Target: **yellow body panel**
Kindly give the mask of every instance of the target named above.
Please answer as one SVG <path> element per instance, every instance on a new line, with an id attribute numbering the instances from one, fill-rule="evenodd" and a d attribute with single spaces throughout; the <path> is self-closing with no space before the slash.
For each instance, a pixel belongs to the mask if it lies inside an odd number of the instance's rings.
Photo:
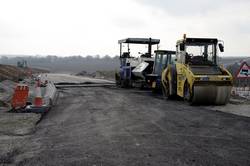
<path id="1" fill-rule="evenodd" d="M 232 86 L 232 75 L 224 68 L 220 65 L 221 74 L 215 75 L 204 74 L 196 75 L 192 72 L 191 68 L 188 64 L 184 64 L 176 61 L 176 64 L 172 64 L 167 67 L 162 73 L 161 79 L 163 87 L 166 93 L 168 88 L 169 95 L 175 95 L 179 96 L 188 100 L 192 103 L 209 103 L 218 105 L 222 105 L 227 103 L 229 99 Z M 186 89 L 186 86 L 189 86 L 188 92 Z M 171 78 L 175 76 L 177 78 Z M 195 66 L 198 68 L 200 66 Z"/>
<path id="2" fill-rule="evenodd" d="M 185 96 L 184 95 L 184 86 L 186 81 L 186 79 L 191 87 L 192 87 L 194 78 L 194 76 L 190 70 L 188 70 L 186 65 L 180 63 L 176 63 L 177 77 L 177 95 L 181 97 Z"/>
<path id="3" fill-rule="evenodd" d="M 164 89 L 168 88 L 166 87 L 167 81 L 171 82 L 172 81 L 171 74 L 172 70 L 171 72 L 171 65 L 167 65 L 169 66 L 167 68 L 163 70 L 161 79 L 162 85 L 164 88 Z"/>
<path id="4" fill-rule="evenodd" d="M 192 88 L 195 82 L 200 80 L 200 79 L 205 77 L 208 78 L 208 83 L 211 82 L 215 82 L 226 81 L 223 79 L 225 79 L 232 82 L 232 77 L 230 73 L 225 69 L 221 67 L 221 70 L 225 72 L 227 74 L 223 75 L 194 75 L 191 70 L 190 70 L 188 65 L 180 63 L 176 63 L 175 66 L 176 64 L 177 83 L 177 95 L 181 97 L 184 97 L 184 87 L 186 82 L 187 82 L 191 91 L 190 93 L 192 94 L 193 93 Z M 170 66 L 169 67 L 165 69 L 162 73 L 162 79 L 163 87 L 166 88 L 165 85 L 167 81 L 167 80 L 171 82 L 172 78 L 170 73 L 172 72 Z"/>
<path id="5" fill-rule="evenodd" d="M 152 88 L 156 88 L 156 83 L 155 80 L 152 84 Z"/>
<path id="6" fill-rule="evenodd" d="M 176 63 L 177 75 L 177 95 L 181 97 L 184 97 L 184 87 L 187 80 L 187 82 L 191 91 L 190 93 L 192 94 L 193 93 L 192 88 L 195 82 L 200 80 L 200 79 L 205 77 L 208 78 L 208 83 L 211 82 L 216 82 L 225 81 L 226 78 L 226 81 L 231 81 L 232 84 L 232 75 L 224 68 L 220 67 L 222 71 L 223 71 L 227 74 L 223 75 L 194 75 L 191 70 L 190 70 L 188 65 L 180 63 Z"/>

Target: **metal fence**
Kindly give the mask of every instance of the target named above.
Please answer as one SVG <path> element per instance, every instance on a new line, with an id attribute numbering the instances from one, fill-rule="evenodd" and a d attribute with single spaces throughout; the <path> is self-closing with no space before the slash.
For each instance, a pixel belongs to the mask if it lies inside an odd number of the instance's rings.
<path id="1" fill-rule="evenodd" d="M 250 87 L 233 87 L 232 90 L 232 95 L 236 95 L 246 98 L 250 99 Z"/>

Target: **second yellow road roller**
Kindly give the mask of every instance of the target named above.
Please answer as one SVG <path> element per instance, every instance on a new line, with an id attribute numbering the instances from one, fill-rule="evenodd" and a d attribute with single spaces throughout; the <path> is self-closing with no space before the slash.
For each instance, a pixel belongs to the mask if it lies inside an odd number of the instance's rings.
<path id="1" fill-rule="evenodd" d="M 178 96 L 183 98 L 188 101 L 192 104 L 203 104 L 224 105 L 228 103 L 230 97 L 232 85 L 232 75 L 222 66 L 218 64 L 218 55 L 219 51 L 224 53 L 224 42 L 215 38 L 186 38 L 186 35 L 184 35 L 183 39 L 177 41 L 176 48 L 176 59 L 175 64 L 170 65 L 165 69 L 163 70 L 161 79 L 162 83 L 162 89 L 163 93 L 166 98 L 170 98 L 173 96 Z"/>

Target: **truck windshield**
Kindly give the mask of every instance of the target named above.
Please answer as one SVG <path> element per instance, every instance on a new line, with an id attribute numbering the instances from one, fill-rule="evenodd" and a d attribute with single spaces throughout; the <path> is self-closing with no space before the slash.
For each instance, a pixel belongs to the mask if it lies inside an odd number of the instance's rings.
<path id="1" fill-rule="evenodd" d="M 203 64 L 212 65 L 216 65 L 216 44 L 210 43 L 198 43 L 193 44 L 186 44 L 186 63 L 197 65 L 205 65 Z"/>

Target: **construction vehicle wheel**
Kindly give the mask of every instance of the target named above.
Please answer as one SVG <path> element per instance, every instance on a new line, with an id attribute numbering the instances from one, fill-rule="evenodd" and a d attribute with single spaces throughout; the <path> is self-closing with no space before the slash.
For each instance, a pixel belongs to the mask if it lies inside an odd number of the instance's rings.
<path id="1" fill-rule="evenodd" d="M 115 73 L 115 78 L 116 84 L 117 86 L 121 85 L 121 80 L 119 75 L 117 74 L 119 73 Z"/>
<path id="2" fill-rule="evenodd" d="M 129 88 L 130 87 L 130 83 L 129 80 L 121 80 L 121 88 Z"/>
<path id="3" fill-rule="evenodd" d="M 189 84 L 186 82 L 184 86 L 184 100 L 188 101 L 189 102 L 193 101 L 192 100 L 192 94 L 191 93 Z"/>
<path id="4" fill-rule="evenodd" d="M 161 93 L 161 89 L 155 88 L 151 88 L 152 93 L 157 94 Z"/>
<path id="5" fill-rule="evenodd" d="M 126 86 L 126 84 L 124 80 L 121 80 L 121 85 L 120 83 L 121 87 L 121 88 L 125 88 Z"/>

